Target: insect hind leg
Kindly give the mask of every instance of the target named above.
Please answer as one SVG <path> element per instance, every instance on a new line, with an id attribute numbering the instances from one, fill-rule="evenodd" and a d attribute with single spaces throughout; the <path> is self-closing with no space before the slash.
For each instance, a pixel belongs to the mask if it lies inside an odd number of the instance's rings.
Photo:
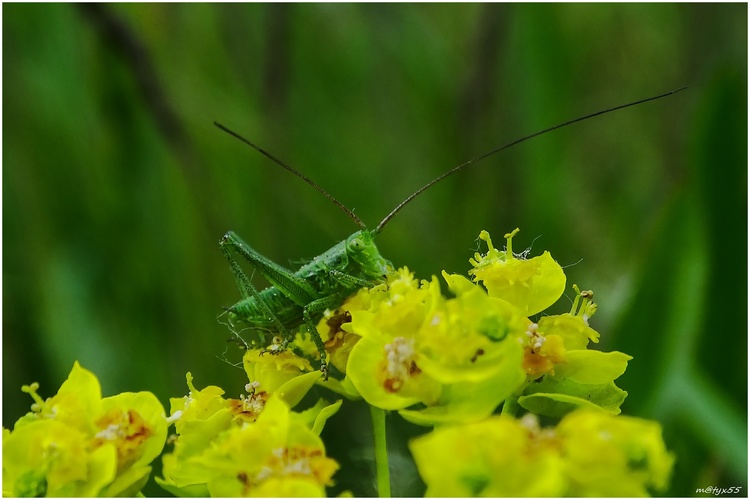
<path id="1" fill-rule="evenodd" d="M 278 354 L 283 351 L 292 339 L 290 332 L 274 312 L 272 307 L 247 277 L 235 259 L 234 254 L 241 255 L 285 296 L 295 304 L 302 306 L 303 320 L 317 348 L 321 358 L 321 370 L 327 380 L 328 373 L 327 357 L 324 344 L 318 333 L 312 317 L 328 308 L 335 307 L 339 304 L 341 298 L 336 295 L 322 297 L 303 279 L 296 276 L 290 271 L 276 264 L 259 254 L 245 243 L 233 232 L 229 230 L 220 241 L 220 247 L 229 263 L 243 298 L 253 298 L 262 315 L 271 320 L 274 326 L 273 330 L 283 336 L 281 342 L 274 338 L 273 344 L 262 352 Z M 231 323 L 232 313 L 230 309 L 229 316 Z M 345 273 L 337 273 L 343 275 L 346 280 Z"/>
<path id="2" fill-rule="evenodd" d="M 241 294 L 243 298 L 247 298 L 253 295 L 252 290 L 254 287 L 238 263 L 233 256 L 231 250 L 233 247 L 226 235 L 225 235 L 220 242 L 220 249 L 229 263 L 231 270 Z"/>
<path id="3" fill-rule="evenodd" d="M 273 322 L 277 332 L 283 335 L 287 342 L 291 338 L 291 334 L 274 312 L 267 302 L 248 278 L 232 254 L 232 250 L 241 252 L 241 241 L 237 239 L 232 232 L 228 232 L 220 242 L 220 248 L 229 263 L 239 289 L 243 298 L 254 298 L 262 313 Z M 227 313 L 229 316 L 229 323 L 232 324 L 231 320 L 233 313 L 232 308 L 227 308 Z"/>

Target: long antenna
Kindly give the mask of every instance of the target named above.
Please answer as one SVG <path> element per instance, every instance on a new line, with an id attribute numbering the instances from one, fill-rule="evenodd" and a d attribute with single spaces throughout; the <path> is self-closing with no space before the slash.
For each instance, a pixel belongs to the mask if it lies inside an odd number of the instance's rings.
<path id="1" fill-rule="evenodd" d="M 686 86 L 676 90 L 652 97 L 621 105 L 586 115 L 551 127 L 521 138 L 492 150 L 484 154 L 459 165 L 444 173 L 428 183 L 413 193 L 398 205 L 381 221 L 373 232 L 373 234 L 378 234 L 388 222 L 396 214 L 416 197 L 435 184 L 447 177 L 472 164 L 513 146 L 533 138 L 563 127 L 601 115 L 669 96 L 688 88 Z"/>
<path id="2" fill-rule="evenodd" d="M 251 147 L 274 162 L 310 185 L 332 202 L 351 218 L 355 223 L 363 229 L 367 229 L 365 225 L 354 213 L 325 190 L 303 174 L 290 166 L 242 136 L 219 123 L 214 120 L 214 125 L 225 132 Z"/>

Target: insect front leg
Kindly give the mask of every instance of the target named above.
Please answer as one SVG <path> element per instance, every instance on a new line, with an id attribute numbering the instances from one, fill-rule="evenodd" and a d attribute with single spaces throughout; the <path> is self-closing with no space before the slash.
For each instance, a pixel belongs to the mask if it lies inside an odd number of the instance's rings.
<path id="1" fill-rule="evenodd" d="M 321 371 L 324 375 L 324 380 L 328 380 L 328 370 L 327 355 L 325 349 L 324 343 L 319 334 L 315 323 L 312 316 L 327 310 L 325 309 L 335 308 L 340 305 L 340 298 L 332 294 L 331 296 L 320 298 L 306 305 L 303 309 L 303 314 L 304 322 L 317 348 L 321 358 Z"/>
<path id="2" fill-rule="evenodd" d="M 355 276 L 353 276 L 337 270 L 332 270 L 328 273 L 335 281 L 347 289 L 354 290 L 358 288 L 370 287 L 374 284 L 365 279 Z"/>
<path id="3" fill-rule="evenodd" d="M 328 309 L 335 309 L 341 305 L 341 297 L 332 294 L 331 296 L 323 297 L 308 304 L 303 308 L 303 318 L 309 332 L 318 349 L 321 359 L 321 370 L 323 373 L 326 381 L 328 377 L 328 372 L 327 355 L 325 349 L 324 343 L 319 334 L 316 325 L 311 317 Z M 337 270 L 330 270 L 328 274 L 342 288 L 346 290 L 356 290 L 357 288 L 368 287 L 373 284 L 369 281 L 359 277 L 350 275 Z"/>

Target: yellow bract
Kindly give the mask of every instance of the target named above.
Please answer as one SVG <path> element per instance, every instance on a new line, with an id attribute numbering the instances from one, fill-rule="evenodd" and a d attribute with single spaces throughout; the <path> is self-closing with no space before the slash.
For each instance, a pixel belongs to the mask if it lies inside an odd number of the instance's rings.
<path id="1" fill-rule="evenodd" d="M 475 282 L 482 282 L 491 297 L 499 297 L 518 307 L 525 316 L 530 316 L 545 310 L 559 299 L 565 289 L 566 277 L 560 265 L 552 259 L 550 253 L 546 251 L 540 256 L 528 260 L 513 254 L 511 245 L 512 237 L 519 231 L 517 229 L 506 236 L 508 244 L 506 252 L 494 248 L 488 231 L 482 231 L 479 238 L 488 243 L 488 251 L 484 256 L 477 252 L 470 262 L 474 268 L 469 271 Z"/>

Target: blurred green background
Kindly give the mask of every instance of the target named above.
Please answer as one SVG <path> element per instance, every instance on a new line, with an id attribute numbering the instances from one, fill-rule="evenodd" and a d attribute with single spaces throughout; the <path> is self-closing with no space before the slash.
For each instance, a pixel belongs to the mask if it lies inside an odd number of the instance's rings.
<path id="1" fill-rule="evenodd" d="M 603 336 L 599 349 L 624 351 L 635 357 L 618 384 L 630 393 L 623 413 L 658 419 L 678 459 L 670 495 L 692 496 L 699 486 L 747 486 L 747 10 L 745 4 L 596 4 L 362 5 L 333 4 L 219 5 L 3 5 L 3 425 L 8 427 L 29 408 L 30 398 L 19 391 L 21 384 L 40 381 L 43 395 L 53 395 L 77 359 L 100 377 L 105 395 L 150 389 L 163 401 L 186 393 L 185 372 L 193 372 L 197 386 L 220 385 L 236 398 L 245 375 L 219 359 L 225 351 L 239 359 L 216 315 L 240 297 L 217 244 L 223 233 L 232 228 L 257 250 L 283 265 L 313 257 L 356 230 L 356 226 L 320 194 L 213 126 L 214 119 L 242 133 L 305 173 L 354 210 L 371 227 L 412 191 L 451 167 L 516 138 L 579 115 L 690 85 L 689 89 L 667 99 L 601 117 L 538 138 L 475 165 L 425 193 L 389 223 L 377 242 L 384 256 L 426 278 L 441 271 L 466 272 L 480 230 L 488 229 L 500 245 L 503 233 L 520 226 L 515 249 L 549 250 L 565 268 L 570 282 L 595 291 L 600 310 L 591 323 Z M 348 487 L 357 495 L 373 495 L 368 413 L 363 406 L 347 405 L 325 431 L 330 453 L 344 464 L 333 493 Z M 420 495 L 422 487 L 403 449 L 392 449 L 394 495 Z M 391 417 L 392 443 L 416 431 Z M 555 309 L 570 307 L 566 298 Z"/>

